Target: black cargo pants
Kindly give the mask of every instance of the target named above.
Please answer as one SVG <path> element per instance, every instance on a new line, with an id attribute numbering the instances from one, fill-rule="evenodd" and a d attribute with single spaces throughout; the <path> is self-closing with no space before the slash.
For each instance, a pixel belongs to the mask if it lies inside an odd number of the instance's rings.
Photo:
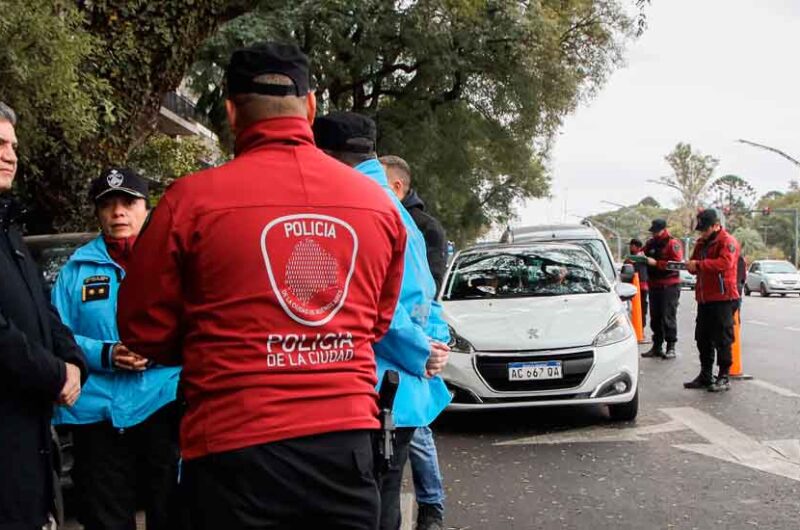
<path id="1" fill-rule="evenodd" d="M 739 307 L 739 300 L 734 301 L 712 302 L 698 305 L 695 334 L 695 338 L 699 352 L 701 367 L 701 373 L 708 378 L 712 377 L 715 358 L 719 368 L 719 376 L 728 375 L 732 361 L 732 355 L 731 348 L 734 341 L 734 322 L 735 314 Z"/>
<path id="2" fill-rule="evenodd" d="M 668 344 L 672 344 L 676 343 L 678 339 L 677 320 L 677 312 L 681 293 L 679 285 L 663 287 L 654 287 L 651 285 L 649 291 L 650 319 L 650 324 L 653 335 L 653 348 L 658 350 L 662 348 L 664 341 Z"/>

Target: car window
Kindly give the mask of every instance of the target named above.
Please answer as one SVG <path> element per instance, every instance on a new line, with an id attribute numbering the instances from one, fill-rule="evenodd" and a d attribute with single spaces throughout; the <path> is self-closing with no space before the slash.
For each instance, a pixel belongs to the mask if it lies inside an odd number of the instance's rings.
<path id="1" fill-rule="evenodd" d="M 48 288 L 54 284 L 61 269 L 75 250 L 85 242 L 81 240 L 73 241 L 53 243 L 45 243 L 37 245 L 29 245 L 29 249 L 33 258 L 37 263 L 43 275 L 45 283 Z"/>
<path id="2" fill-rule="evenodd" d="M 616 278 L 616 274 L 614 266 L 609 256 L 605 246 L 601 240 L 593 239 L 586 239 L 584 240 L 565 240 L 562 242 L 578 245 L 589 253 L 596 262 L 600 265 L 601 269 L 609 280 L 613 280 Z"/>
<path id="3" fill-rule="evenodd" d="M 759 272 L 759 265 L 755 263 L 751 266 L 750 272 L 756 273 Z"/>
<path id="4" fill-rule="evenodd" d="M 443 300 L 455 300 L 494 298 L 514 298 L 611 292 L 606 278 L 586 253 L 576 249 L 534 249 L 512 249 L 506 252 L 472 252 L 459 256 L 453 266 L 445 284 Z"/>
<path id="5" fill-rule="evenodd" d="M 787 262 L 776 262 L 772 263 L 763 263 L 763 273 L 796 273 L 797 271 L 795 267 L 791 263 Z"/>

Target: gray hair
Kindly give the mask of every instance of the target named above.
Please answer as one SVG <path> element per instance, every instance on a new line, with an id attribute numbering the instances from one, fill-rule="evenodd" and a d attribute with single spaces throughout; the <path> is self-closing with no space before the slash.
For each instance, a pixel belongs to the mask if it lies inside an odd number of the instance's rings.
<path id="1" fill-rule="evenodd" d="M 0 121 L 7 121 L 11 123 L 11 125 L 16 126 L 17 116 L 14 110 L 4 102 L 0 101 Z"/>
<path id="2" fill-rule="evenodd" d="M 394 155 L 386 155 L 379 158 L 379 161 L 387 168 L 393 168 L 399 170 L 400 174 L 398 175 L 405 188 L 410 188 L 411 182 L 411 169 L 408 163 L 401 157 Z"/>

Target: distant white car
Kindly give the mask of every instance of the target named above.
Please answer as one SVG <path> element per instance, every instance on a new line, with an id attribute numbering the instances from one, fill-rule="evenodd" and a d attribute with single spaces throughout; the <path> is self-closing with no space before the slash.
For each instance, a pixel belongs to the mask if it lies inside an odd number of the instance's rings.
<path id="1" fill-rule="evenodd" d="M 679 270 L 680 282 L 680 287 L 694 290 L 696 286 L 697 282 L 697 277 L 685 270 Z"/>
<path id="2" fill-rule="evenodd" d="M 632 420 L 638 411 L 638 346 L 623 298 L 631 299 L 637 290 L 629 284 L 619 283 L 613 287 L 594 259 L 577 245 L 533 242 L 471 249 L 458 253 L 448 271 L 440 297 L 452 333 L 450 361 L 443 375 L 454 398 L 450 410 L 601 404 L 607 405 L 613 420 Z"/>
<path id="3" fill-rule="evenodd" d="M 783 260 L 759 260 L 752 263 L 748 272 L 743 292 L 748 296 L 753 292 L 758 292 L 764 297 L 768 297 L 773 294 L 780 294 L 784 296 L 791 293 L 800 294 L 800 274 L 790 262 Z"/>

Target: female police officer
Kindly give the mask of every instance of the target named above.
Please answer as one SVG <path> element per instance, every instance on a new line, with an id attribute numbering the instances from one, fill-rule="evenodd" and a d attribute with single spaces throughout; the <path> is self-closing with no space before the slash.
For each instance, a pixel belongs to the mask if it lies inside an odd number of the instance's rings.
<path id="1" fill-rule="evenodd" d="M 177 438 L 178 416 L 175 403 L 179 368 L 154 366 L 120 342 L 116 322 L 117 292 L 137 237 L 146 219 L 148 188 L 146 181 L 129 169 L 115 168 L 104 172 L 90 187 L 90 197 L 102 229 L 99 236 L 77 250 L 62 270 L 53 290 L 53 301 L 64 321 L 72 330 L 88 361 L 91 373 L 78 402 L 71 408 L 60 407 L 55 414 L 55 423 L 73 425 L 75 460 L 72 476 L 80 498 L 79 519 L 87 530 L 134 529 L 138 492 L 146 495 L 145 505 L 148 530 L 175 528 L 170 519 L 175 511 L 174 493 L 177 476 L 178 447 Z"/>

